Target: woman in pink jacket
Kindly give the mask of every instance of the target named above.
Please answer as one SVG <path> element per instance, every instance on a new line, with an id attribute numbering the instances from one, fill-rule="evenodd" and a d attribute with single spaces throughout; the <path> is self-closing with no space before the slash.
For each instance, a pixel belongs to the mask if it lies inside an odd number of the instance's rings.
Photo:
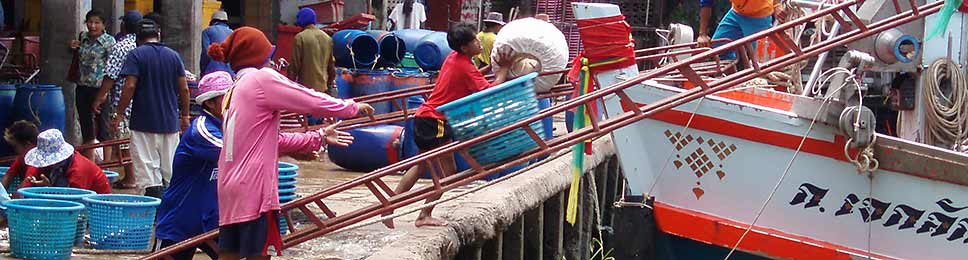
<path id="1" fill-rule="evenodd" d="M 324 142 L 344 146 L 352 142 L 352 136 L 340 131 L 297 133 L 280 133 L 280 114 L 282 110 L 321 117 L 352 117 L 373 112 L 373 108 L 365 103 L 337 99 L 302 86 L 288 79 L 274 70 L 265 66 L 270 59 L 274 48 L 261 31 L 251 27 L 243 27 L 236 30 L 223 43 L 210 45 L 208 52 L 213 59 L 226 62 L 237 72 L 235 85 L 224 97 L 223 146 L 219 162 L 218 186 L 220 259 L 267 259 L 271 258 L 270 247 L 274 247 L 276 254 L 281 255 L 281 241 L 278 224 L 278 213 L 280 209 L 278 194 L 278 157 L 280 150 L 297 151 L 318 151 Z"/>

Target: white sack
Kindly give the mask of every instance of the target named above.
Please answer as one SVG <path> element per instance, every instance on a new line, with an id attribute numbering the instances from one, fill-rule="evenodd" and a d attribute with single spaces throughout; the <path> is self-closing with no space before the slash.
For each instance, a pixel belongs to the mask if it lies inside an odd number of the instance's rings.
<path id="1" fill-rule="evenodd" d="M 544 21 L 532 18 L 525 18 L 512 21 L 506 24 L 497 35 L 491 51 L 491 59 L 495 71 L 499 68 L 497 64 L 498 59 L 497 54 L 499 49 L 506 46 L 511 48 L 514 54 L 524 53 L 537 57 L 541 67 L 541 72 L 560 70 L 565 68 L 568 63 L 569 50 L 567 42 L 562 32 L 552 24 Z M 562 74 L 538 77 L 535 82 L 535 91 L 539 93 L 549 91 L 559 80 Z"/>

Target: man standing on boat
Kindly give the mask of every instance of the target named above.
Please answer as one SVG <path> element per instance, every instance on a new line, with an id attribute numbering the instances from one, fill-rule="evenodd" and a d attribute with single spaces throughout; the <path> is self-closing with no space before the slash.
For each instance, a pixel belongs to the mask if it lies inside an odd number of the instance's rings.
<path id="1" fill-rule="evenodd" d="M 700 47 L 710 47 L 712 39 L 725 39 L 737 40 L 767 29 L 772 26 L 774 12 L 779 4 L 780 0 L 730 0 L 732 6 L 730 10 L 724 15 L 711 39 L 708 33 L 708 26 L 715 0 L 700 0 L 701 11 L 700 16 L 699 36 L 697 38 L 697 42 Z M 720 57 L 724 59 L 737 59 L 734 51 L 723 53 Z"/>

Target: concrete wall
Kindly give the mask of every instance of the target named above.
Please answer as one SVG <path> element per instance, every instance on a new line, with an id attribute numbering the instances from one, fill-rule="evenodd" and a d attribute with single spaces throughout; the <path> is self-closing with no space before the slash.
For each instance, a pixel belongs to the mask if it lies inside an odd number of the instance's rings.
<path id="1" fill-rule="evenodd" d="M 70 142 L 75 144 L 80 140 L 79 126 L 76 119 L 75 98 L 75 85 L 66 81 L 66 77 L 73 55 L 68 46 L 69 42 L 77 37 L 80 32 L 86 29 L 83 24 L 84 15 L 91 9 L 91 0 L 44 0 L 41 4 L 41 38 L 41 54 L 39 63 L 40 71 L 38 80 L 42 83 L 62 86 L 65 98 L 66 118 L 65 138 Z"/>
<path id="2" fill-rule="evenodd" d="M 601 138 L 595 142 L 594 154 L 586 157 L 582 190 L 581 209 L 578 216 L 579 222 L 574 226 L 564 223 L 564 208 L 566 204 L 567 190 L 571 182 L 571 153 L 566 151 L 559 156 L 548 159 L 541 165 L 513 178 L 469 195 L 459 203 L 446 203 L 439 205 L 435 211 L 437 215 L 449 221 L 449 226 L 441 228 L 420 228 L 396 240 L 368 258 L 381 260 L 422 259 L 560 259 L 562 255 L 569 259 L 588 259 L 588 249 L 597 230 L 600 204 L 607 203 L 615 196 L 599 196 L 598 189 L 616 190 L 616 181 L 599 181 L 602 185 L 596 184 L 597 176 L 607 176 L 600 172 L 618 171 L 614 147 L 610 138 Z"/>
<path id="3" fill-rule="evenodd" d="M 163 14 L 162 35 L 162 41 L 180 55 L 186 69 L 198 75 L 198 69 L 201 50 L 201 31 L 203 27 L 200 21 L 202 10 L 202 5 L 201 1 L 191 0 L 166 0 L 161 7 L 161 13 Z"/>
<path id="4" fill-rule="evenodd" d="M 119 32 L 120 28 L 120 22 L 118 18 L 124 14 L 124 0 L 92 0 L 92 8 L 101 10 L 107 18 L 106 25 L 106 31 L 112 34 Z"/>

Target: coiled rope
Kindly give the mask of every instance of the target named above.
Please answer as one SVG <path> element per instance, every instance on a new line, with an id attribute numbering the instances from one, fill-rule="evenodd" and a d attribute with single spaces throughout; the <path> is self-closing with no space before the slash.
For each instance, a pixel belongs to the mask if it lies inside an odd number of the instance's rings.
<path id="1" fill-rule="evenodd" d="M 923 97 L 926 108 L 925 113 L 925 139 L 928 144 L 961 150 L 963 144 L 968 136 L 968 124 L 968 88 L 965 74 L 951 59 L 937 59 L 928 67 L 923 76 L 924 93 Z M 944 88 L 941 83 L 945 80 L 950 81 L 949 88 Z"/>

